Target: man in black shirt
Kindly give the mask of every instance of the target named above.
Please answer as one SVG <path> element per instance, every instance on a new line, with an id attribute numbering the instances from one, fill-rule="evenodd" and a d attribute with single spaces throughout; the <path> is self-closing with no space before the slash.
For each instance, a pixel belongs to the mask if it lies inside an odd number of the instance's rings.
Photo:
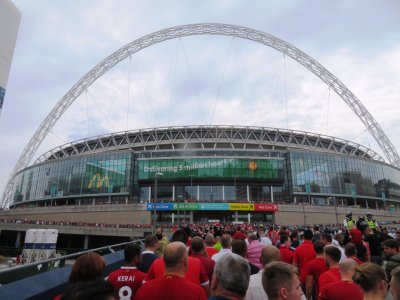
<path id="1" fill-rule="evenodd" d="M 373 232 L 372 228 L 367 228 L 364 240 L 369 243 L 370 253 L 371 262 L 375 263 L 379 265 L 382 265 L 382 254 L 381 243 L 383 240 L 381 235 L 379 231 Z"/>
<path id="2" fill-rule="evenodd" d="M 147 273 L 150 267 L 154 260 L 158 258 L 154 253 L 157 250 L 158 246 L 158 241 L 157 237 L 152 235 L 148 235 L 145 239 L 145 249 L 142 253 L 142 260 L 140 264 L 136 267 L 142 272 Z"/>

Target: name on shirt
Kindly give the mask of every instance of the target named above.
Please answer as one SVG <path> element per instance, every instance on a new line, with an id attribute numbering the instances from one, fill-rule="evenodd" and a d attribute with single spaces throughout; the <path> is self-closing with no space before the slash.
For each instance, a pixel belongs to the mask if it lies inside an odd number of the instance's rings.
<path id="1" fill-rule="evenodd" d="M 117 281 L 120 282 L 134 281 L 135 280 L 135 276 L 118 276 Z"/>

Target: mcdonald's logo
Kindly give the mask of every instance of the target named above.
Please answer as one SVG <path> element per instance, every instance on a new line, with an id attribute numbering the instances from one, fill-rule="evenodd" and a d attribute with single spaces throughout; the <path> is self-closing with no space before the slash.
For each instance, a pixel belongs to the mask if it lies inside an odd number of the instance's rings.
<path id="1" fill-rule="evenodd" d="M 88 188 L 92 188 L 93 187 L 97 188 L 106 187 L 108 188 L 109 186 L 109 181 L 108 176 L 102 176 L 102 175 L 98 173 L 93 176 L 88 185 Z"/>

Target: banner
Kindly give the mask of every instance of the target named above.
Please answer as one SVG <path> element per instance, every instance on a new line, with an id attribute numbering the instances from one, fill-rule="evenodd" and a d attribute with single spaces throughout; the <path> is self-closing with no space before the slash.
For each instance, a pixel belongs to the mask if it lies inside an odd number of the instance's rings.
<path id="1" fill-rule="evenodd" d="M 157 203 L 156 206 L 156 210 L 159 211 L 168 211 L 173 210 L 173 204 L 171 203 Z M 147 211 L 153 211 L 154 209 L 154 204 L 150 203 L 148 204 L 147 205 Z"/>
<path id="2" fill-rule="evenodd" d="M 229 210 L 242 211 L 254 211 L 254 204 L 252 203 L 229 203 Z"/>
<path id="3" fill-rule="evenodd" d="M 200 210 L 204 210 L 219 211 L 217 210 L 225 211 L 229 210 L 229 204 L 227 203 L 201 203 L 199 204 L 199 208 Z"/>
<path id="4" fill-rule="evenodd" d="M 190 158 L 184 159 L 180 158 L 172 159 L 138 159 L 138 180 L 153 180 L 156 173 L 162 173 L 161 180 L 168 179 L 188 179 L 195 180 L 198 178 L 234 178 L 253 179 L 276 180 L 283 180 L 283 160 L 279 159 L 249 159 L 227 158 L 222 157 L 218 158 Z"/>
<path id="5" fill-rule="evenodd" d="M 271 211 L 273 212 L 278 211 L 278 205 L 273 203 L 268 203 L 264 204 L 255 204 L 255 211 Z"/>

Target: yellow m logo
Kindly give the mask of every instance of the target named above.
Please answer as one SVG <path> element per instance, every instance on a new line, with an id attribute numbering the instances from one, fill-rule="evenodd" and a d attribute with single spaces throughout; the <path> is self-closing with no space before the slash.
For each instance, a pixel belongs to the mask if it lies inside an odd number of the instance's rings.
<path id="1" fill-rule="evenodd" d="M 108 188 L 109 186 L 109 181 L 108 176 L 103 176 L 102 178 L 101 174 L 98 173 L 94 175 L 88 185 L 88 188 L 90 188 L 94 187 L 99 188 L 103 187 L 103 185 Z"/>

